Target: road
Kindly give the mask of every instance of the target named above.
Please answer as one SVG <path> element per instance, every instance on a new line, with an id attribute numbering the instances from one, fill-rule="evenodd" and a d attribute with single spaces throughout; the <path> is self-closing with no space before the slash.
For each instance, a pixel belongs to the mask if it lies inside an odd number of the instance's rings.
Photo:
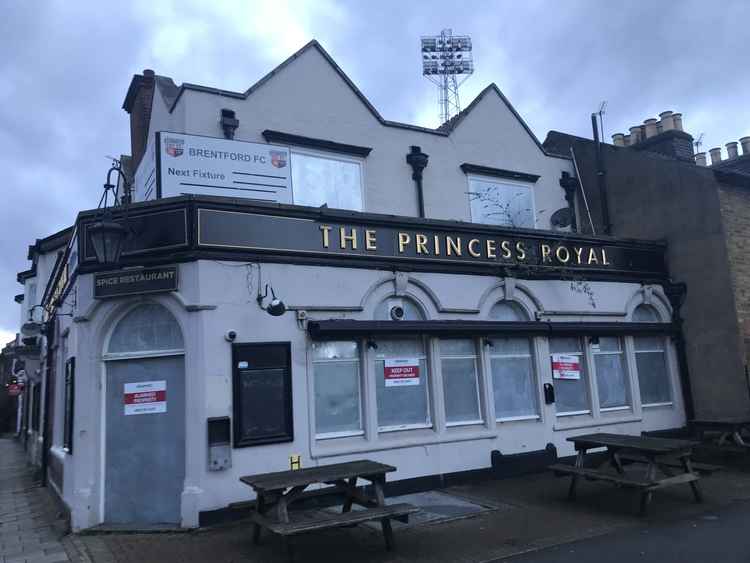
<path id="1" fill-rule="evenodd" d="M 499 560 L 508 563 L 691 563 L 750 563 L 750 502 L 738 502 L 720 511 L 673 523 L 627 530 Z"/>

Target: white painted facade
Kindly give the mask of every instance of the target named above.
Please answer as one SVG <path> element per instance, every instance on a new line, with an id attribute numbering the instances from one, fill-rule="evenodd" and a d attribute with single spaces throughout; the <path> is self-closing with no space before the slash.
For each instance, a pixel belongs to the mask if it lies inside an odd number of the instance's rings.
<path id="1" fill-rule="evenodd" d="M 589 378 L 586 389 L 591 413 L 562 417 L 544 400 L 543 383 L 553 383 L 548 338 L 533 337 L 531 354 L 538 409 L 535 416 L 498 421 L 494 407 L 488 349 L 480 333 L 473 340 L 477 354 L 480 422 L 459 426 L 447 425 L 438 338 L 425 338 L 430 422 L 426 428 L 378 432 L 373 352 L 366 341 L 359 341 L 362 418 L 362 435 L 325 439 L 316 438 L 314 371 L 306 322 L 337 318 L 373 320 L 377 306 L 388 298 L 408 299 L 418 307 L 426 320 L 488 320 L 491 307 L 502 300 L 518 304 L 531 320 L 584 322 L 595 321 L 630 322 L 636 306 L 648 304 L 666 324 L 672 315 L 661 287 L 627 282 L 590 282 L 594 303 L 567 280 L 517 279 L 483 275 L 396 271 L 357 268 L 199 259 L 179 264 L 179 288 L 177 292 L 101 300 L 93 299 L 93 273 L 76 277 L 71 317 L 58 317 L 58 374 L 69 357 L 76 357 L 74 452 L 63 451 L 59 417 L 63 396 L 58 385 L 52 454 L 65 467 L 61 496 L 70 508 L 74 531 L 95 526 L 105 522 L 106 440 L 107 344 L 119 320 L 140 303 L 159 303 L 175 317 L 184 340 L 186 463 L 180 506 L 182 527 L 198 527 L 199 514 L 252 498 L 251 490 L 238 481 L 241 475 L 289 469 L 290 456 L 300 454 L 303 467 L 367 458 L 395 465 L 399 470 L 388 479 L 397 480 L 488 468 L 492 449 L 511 454 L 542 450 L 551 442 L 562 456 L 573 452 L 566 438 L 577 433 L 600 431 L 631 433 L 677 427 L 685 422 L 676 356 L 670 338 L 663 338 L 671 401 L 658 407 L 641 405 L 633 336 L 621 337 L 629 403 L 623 410 L 603 411 L 599 408 L 596 378 Z M 240 122 L 235 139 L 264 143 L 264 129 L 373 148 L 362 161 L 365 212 L 417 216 L 416 190 L 404 155 L 415 144 L 431 157 L 423 175 L 426 217 L 471 222 L 467 177 L 459 166 L 464 163 L 540 176 L 533 186 L 536 229 L 549 229 L 551 213 L 567 205 L 559 181 L 562 172 L 574 173 L 570 160 L 548 156 L 495 87 L 487 88 L 448 135 L 385 122 L 357 94 L 317 46 L 312 43 L 253 89 L 246 99 L 185 87 L 171 109 L 156 90 L 148 138 L 162 131 L 221 137 L 220 109 L 233 109 Z M 237 342 L 291 342 L 294 439 L 290 442 L 232 449 L 232 469 L 208 471 L 206 421 L 209 417 L 233 416 L 231 346 L 223 337 L 229 329 L 237 332 Z M 269 282 L 291 310 L 280 317 L 271 317 L 254 303 L 257 289 Z M 590 367 L 594 361 L 588 346 L 584 361 Z"/>

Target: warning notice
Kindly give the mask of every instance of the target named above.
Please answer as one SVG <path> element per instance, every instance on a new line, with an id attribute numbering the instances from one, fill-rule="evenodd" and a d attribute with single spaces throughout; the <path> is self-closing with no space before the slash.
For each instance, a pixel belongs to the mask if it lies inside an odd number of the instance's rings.
<path id="1" fill-rule="evenodd" d="M 579 380 L 581 377 L 580 362 L 580 357 L 575 355 L 559 354 L 552 354 L 552 364 L 553 378 L 557 379 L 572 380 Z"/>
<path id="2" fill-rule="evenodd" d="M 388 359 L 384 360 L 384 378 L 386 387 L 415 385 L 419 385 L 419 360 L 416 358 L 401 358 L 399 359 Z"/>
<path id="3" fill-rule="evenodd" d="M 124 386 L 124 415 L 133 415 L 159 413 L 167 412 L 166 393 L 166 381 L 149 381 L 145 382 L 127 383 Z"/>

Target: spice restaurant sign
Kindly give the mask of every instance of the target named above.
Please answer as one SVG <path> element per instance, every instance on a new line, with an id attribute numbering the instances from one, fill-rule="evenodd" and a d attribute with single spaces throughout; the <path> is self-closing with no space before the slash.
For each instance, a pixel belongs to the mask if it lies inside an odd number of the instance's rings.
<path id="1" fill-rule="evenodd" d="M 475 265 L 523 265 L 554 269 L 563 268 L 627 273 L 663 277 L 665 273 L 663 249 L 655 245 L 604 241 L 604 245 L 583 237 L 564 237 L 542 232 L 538 236 L 527 231 L 516 236 L 496 235 L 492 229 L 478 229 L 474 233 L 469 224 L 456 227 L 426 225 L 422 228 L 411 225 L 395 226 L 390 223 L 356 224 L 342 224 L 318 219 L 212 209 L 198 209 L 198 245 L 204 247 L 248 250 L 276 254 L 290 254 L 434 263 Z M 511 229 L 502 231 L 515 235 Z"/>
<path id="2" fill-rule="evenodd" d="M 149 293 L 173 291 L 178 290 L 178 278 L 176 266 L 165 267 L 132 269 L 96 274 L 94 280 L 94 299 L 104 298 Z"/>

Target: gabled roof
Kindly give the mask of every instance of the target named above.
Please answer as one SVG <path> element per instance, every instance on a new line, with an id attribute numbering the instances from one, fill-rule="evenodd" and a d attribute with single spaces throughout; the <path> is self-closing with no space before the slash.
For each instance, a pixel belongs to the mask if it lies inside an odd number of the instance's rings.
<path id="1" fill-rule="evenodd" d="M 213 94 L 230 98 L 244 100 L 287 66 L 309 50 L 314 49 L 324 58 L 375 118 L 384 126 L 402 128 L 440 136 L 448 136 L 469 113 L 477 106 L 479 102 L 488 92 L 492 91 L 496 93 L 540 149 L 545 155 L 566 159 L 570 157 L 547 153 L 537 138 L 497 86 L 493 83 L 486 87 L 469 105 L 450 120 L 435 129 L 385 119 L 320 44 L 316 40 L 312 40 L 259 80 L 244 92 L 236 92 L 188 83 L 184 83 L 177 88 L 171 78 L 156 76 L 156 82 L 171 113 L 175 108 L 185 90 L 189 90 Z M 130 92 L 140 84 L 135 75 L 125 101 L 135 95 Z"/>

